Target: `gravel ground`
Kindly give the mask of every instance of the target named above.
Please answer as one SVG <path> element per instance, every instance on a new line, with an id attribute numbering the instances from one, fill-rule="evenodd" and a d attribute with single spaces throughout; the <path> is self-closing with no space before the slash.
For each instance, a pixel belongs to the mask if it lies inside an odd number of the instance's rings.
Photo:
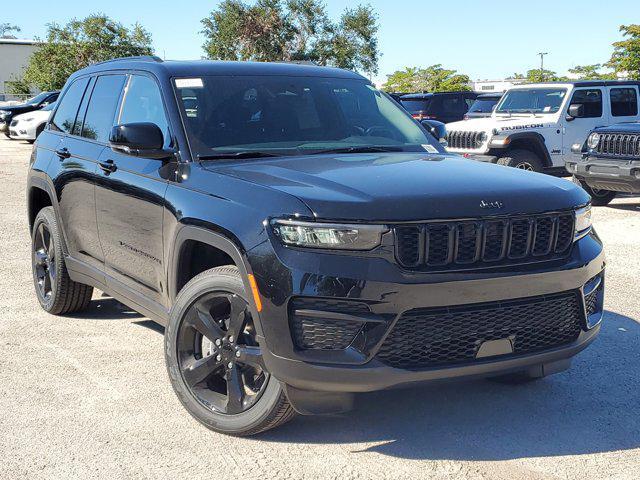
<path id="1" fill-rule="evenodd" d="M 161 328 L 97 291 L 87 313 L 65 318 L 49 316 L 40 309 L 32 287 L 24 190 L 31 145 L 0 139 L 0 291 L 2 295 L 0 314 L 0 479 L 38 478 L 240 478 L 359 478 L 576 479 L 595 478 L 636 479 L 640 471 L 640 302 L 637 294 L 640 277 L 640 201 L 637 197 L 617 200 L 609 207 L 595 209 L 595 224 L 606 245 L 608 260 L 606 315 L 601 337 L 575 360 L 572 370 L 536 383 L 515 387 L 479 381 L 431 386 L 415 390 L 383 392 L 361 396 L 354 412 L 338 417 L 299 417 L 284 427 L 252 439 L 233 438 L 210 432 L 193 420 L 180 405 L 171 388 L 164 367 Z"/>

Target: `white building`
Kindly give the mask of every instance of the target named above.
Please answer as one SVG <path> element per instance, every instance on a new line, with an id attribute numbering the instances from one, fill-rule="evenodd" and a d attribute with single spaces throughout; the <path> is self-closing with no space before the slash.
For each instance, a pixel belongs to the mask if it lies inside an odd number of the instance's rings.
<path id="1" fill-rule="evenodd" d="M 0 38 L 0 101 L 4 100 L 7 93 L 8 82 L 22 76 L 24 70 L 28 64 L 30 56 L 38 47 L 38 42 L 31 40 Z"/>
<path id="2" fill-rule="evenodd" d="M 494 92 L 499 93 L 504 92 L 514 86 L 525 82 L 525 79 L 520 79 L 506 78 L 508 79 L 496 80 L 478 80 L 473 82 L 473 90 L 478 92 L 485 93 L 492 93 Z"/>

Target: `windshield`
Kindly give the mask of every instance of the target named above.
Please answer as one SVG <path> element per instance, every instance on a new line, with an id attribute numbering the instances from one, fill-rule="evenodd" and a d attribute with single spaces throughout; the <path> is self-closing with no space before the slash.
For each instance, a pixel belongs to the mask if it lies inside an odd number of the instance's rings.
<path id="1" fill-rule="evenodd" d="M 564 98 L 567 92 L 566 88 L 533 88 L 529 89 L 516 89 L 506 92 L 496 109 L 496 113 L 504 113 L 508 114 L 515 113 L 550 114 L 558 112 L 561 107 Z"/>
<path id="2" fill-rule="evenodd" d="M 408 112 L 413 113 L 424 112 L 428 111 L 431 102 L 431 98 L 417 99 L 402 99 L 401 97 L 400 101 L 403 106 Z"/>
<path id="3" fill-rule="evenodd" d="M 478 99 L 473 103 L 468 112 L 469 113 L 491 113 L 494 106 L 498 103 L 499 99 L 495 98 L 496 99 Z"/>
<path id="4" fill-rule="evenodd" d="M 33 97 L 25 102 L 26 105 L 36 105 L 40 103 L 49 96 L 49 92 L 43 92 Z"/>
<path id="5" fill-rule="evenodd" d="M 431 136 L 420 126 L 393 100 L 370 85 L 366 80 L 316 77 L 246 76 L 209 76 L 211 77 L 175 79 L 175 84 L 181 112 L 192 150 L 201 158 L 223 158 L 226 153 L 241 154 L 235 158 L 248 158 L 269 155 L 294 155 L 320 153 L 327 151 L 341 151 L 348 153 L 362 151 L 428 151 L 434 153 L 443 151 Z"/>
<path id="6" fill-rule="evenodd" d="M 41 109 L 43 111 L 50 111 L 54 109 L 56 105 L 56 102 L 53 102 Z"/>

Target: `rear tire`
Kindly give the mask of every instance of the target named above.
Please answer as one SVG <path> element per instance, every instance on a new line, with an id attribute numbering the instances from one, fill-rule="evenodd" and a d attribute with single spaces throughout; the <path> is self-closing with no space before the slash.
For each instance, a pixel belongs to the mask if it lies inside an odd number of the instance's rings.
<path id="1" fill-rule="evenodd" d="M 49 313 L 56 315 L 61 315 L 83 310 L 89 305 L 93 291 L 93 287 L 71 280 L 66 269 L 62 246 L 62 242 L 53 208 L 49 206 L 44 208 L 37 214 L 32 231 L 32 269 L 35 288 L 38 299 L 43 309 Z"/>
<path id="2" fill-rule="evenodd" d="M 165 360 L 171 383 L 181 403 L 194 418 L 211 430 L 231 435 L 246 436 L 260 433 L 283 424 L 293 418 L 295 413 L 284 392 L 283 385 L 266 370 L 262 358 L 262 346 L 257 343 L 252 316 L 249 307 L 249 298 L 245 290 L 240 273 L 236 266 L 222 266 L 205 271 L 193 278 L 180 292 L 171 311 L 169 323 L 165 332 Z"/>
<path id="3" fill-rule="evenodd" d="M 592 200 L 591 203 L 594 206 L 605 206 L 609 204 L 616 196 L 617 192 L 613 191 L 594 189 L 584 182 L 580 180 L 573 176 L 573 181 L 580 186 L 590 195 Z"/>
<path id="4" fill-rule="evenodd" d="M 543 162 L 541 160 L 536 154 L 528 150 L 514 149 L 506 152 L 505 155 L 499 158 L 496 163 L 500 165 L 526 170 L 528 171 L 543 172 L 544 168 Z"/>

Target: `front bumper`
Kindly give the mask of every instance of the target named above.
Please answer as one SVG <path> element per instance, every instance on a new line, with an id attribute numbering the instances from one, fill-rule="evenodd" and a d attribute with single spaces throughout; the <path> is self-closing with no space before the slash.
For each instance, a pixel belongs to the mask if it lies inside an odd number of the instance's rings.
<path id="1" fill-rule="evenodd" d="M 565 165 L 566 170 L 580 180 L 583 181 L 592 188 L 600 190 L 606 190 L 627 193 L 640 193 L 640 160 L 605 158 L 587 156 L 580 161 L 568 161 Z"/>
<path id="2" fill-rule="evenodd" d="M 560 262 L 552 262 L 473 272 L 450 272 L 432 273 L 406 272 L 383 259 L 311 252 L 272 246 L 267 241 L 249 252 L 249 259 L 261 293 L 264 298 L 258 331 L 261 345 L 265 345 L 264 360 L 268 370 L 283 383 L 301 390 L 331 392 L 365 392 L 436 380 L 477 376 L 490 376 L 516 371 L 540 368 L 569 359 L 587 346 L 597 336 L 599 324 L 588 330 L 585 323 L 578 337 L 572 343 L 527 355 L 506 355 L 484 358 L 467 363 L 412 370 L 391 367 L 375 358 L 383 341 L 376 344 L 365 354 L 350 348 L 340 351 L 301 350 L 294 345 L 289 322 L 289 302 L 292 297 L 359 300 L 370 304 L 372 315 L 382 322 L 380 328 L 390 330 L 403 312 L 421 308 L 464 306 L 489 302 L 497 302 L 574 291 L 579 292 L 588 281 L 603 272 L 605 261 L 602 245 L 596 234 L 592 232 L 574 244 L 571 255 Z"/>
<path id="3" fill-rule="evenodd" d="M 32 130 L 21 126 L 19 125 L 9 127 L 9 134 L 10 138 L 18 140 L 31 140 L 35 139 L 35 135 L 30 131 Z"/>

